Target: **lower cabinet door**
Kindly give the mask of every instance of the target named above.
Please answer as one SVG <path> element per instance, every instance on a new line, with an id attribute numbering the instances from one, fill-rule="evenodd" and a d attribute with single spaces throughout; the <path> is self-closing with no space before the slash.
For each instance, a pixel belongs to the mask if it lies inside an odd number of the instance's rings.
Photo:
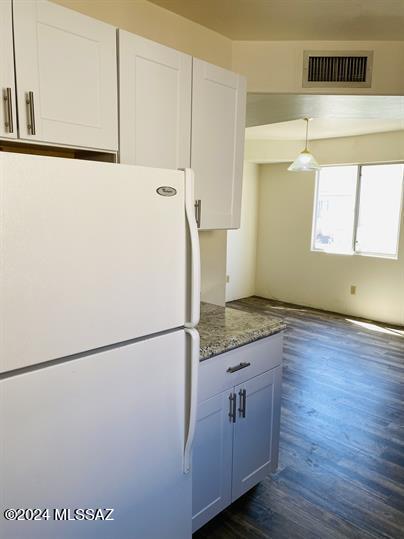
<path id="1" fill-rule="evenodd" d="M 237 398 L 237 419 L 234 425 L 233 466 L 232 489 L 232 501 L 235 500 L 263 479 L 277 464 L 272 460 L 277 458 L 279 439 L 279 423 L 281 367 L 277 367 L 235 387 L 235 391 Z"/>
<path id="2" fill-rule="evenodd" d="M 193 521 L 193 532 L 198 529 L 231 503 L 231 491 L 233 424 L 229 414 L 232 410 L 232 402 L 229 397 L 234 395 L 233 391 L 229 390 L 206 400 L 199 404 L 195 438 L 193 449 L 193 464 L 192 468 L 193 478 L 193 505 L 192 509 Z"/>

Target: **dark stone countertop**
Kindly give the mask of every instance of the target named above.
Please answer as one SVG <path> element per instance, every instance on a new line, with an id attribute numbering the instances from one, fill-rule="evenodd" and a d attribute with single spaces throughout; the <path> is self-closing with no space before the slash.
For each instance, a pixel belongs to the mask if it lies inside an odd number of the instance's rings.
<path id="1" fill-rule="evenodd" d="M 277 333 L 286 329 L 286 325 L 280 320 L 263 315 L 249 312 L 227 307 L 222 307 L 207 303 L 201 303 L 201 311 L 200 322 L 197 329 L 200 335 L 200 362 L 214 356 Z"/>

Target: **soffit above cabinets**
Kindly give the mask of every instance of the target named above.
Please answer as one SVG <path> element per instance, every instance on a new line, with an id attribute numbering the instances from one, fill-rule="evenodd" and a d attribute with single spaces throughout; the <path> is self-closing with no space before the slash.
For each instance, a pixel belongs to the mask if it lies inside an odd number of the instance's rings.
<path id="1" fill-rule="evenodd" d="M 254 41 L 267 40 L 371 40 L 404 41 L 404 2 L 400 0 L 205 0 L 150 0 L 151 2 L 222 34 L 234 40 L 250 40 Z"/>
<path id="2" fill-rule="evenodd" d="M 310 139 L 314 140 L 344 137 L 355 136 L 404 130 L 404 120 L 351 119 L 319 118 L 314 118 L 310 123 Z M 246 140 L 275 140 L 294 141 L 298 140 L 303 141 L 305 133 L 305 126 L 302 119 L 290 121 L 246 128 Z"/>
<path id="3" fill-rule="evenodd" d="M 404 120 L 404 96 L 340 95 L 277 94 L 270 94 L 248 93 L 247 98 L 247 116 L 246 123 L 247 127 L 264 125 L 295 120 L 305 117 L 318 118 L 372 120 Z"/>

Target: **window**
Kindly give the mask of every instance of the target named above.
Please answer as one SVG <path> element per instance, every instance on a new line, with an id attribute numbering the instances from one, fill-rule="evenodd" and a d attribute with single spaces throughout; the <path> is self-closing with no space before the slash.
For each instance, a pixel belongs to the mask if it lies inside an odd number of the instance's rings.
<path id="1" fill-rule="evenodd" d="M 384 164 L 380 165 L 330 166 L 322 168 L 317 175 L 317 181 L 313 227 L 312 250 L 343 254 L 357 254 L 396 258 L 398 254 L 398 246 L 401 216 L 404 164 Z"/>

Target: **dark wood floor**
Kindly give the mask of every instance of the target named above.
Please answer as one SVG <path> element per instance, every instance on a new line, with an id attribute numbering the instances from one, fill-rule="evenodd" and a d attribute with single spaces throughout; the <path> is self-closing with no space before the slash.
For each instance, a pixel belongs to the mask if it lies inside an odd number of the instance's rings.
<path id="1" fill-rule="evenodd" d="M 343 316 L 279 303 L 254 297 L 230 303 L 230 307 L 282 317 L 289 324 L 285 337 L 280 451 L 279 470 L 197 532 L 193 538 L 231 539 L 366 538 L 404 538 L 404 328 L 392 328 L 379 324 L 365 326 L 359 321 L 350 321 Z"/>

